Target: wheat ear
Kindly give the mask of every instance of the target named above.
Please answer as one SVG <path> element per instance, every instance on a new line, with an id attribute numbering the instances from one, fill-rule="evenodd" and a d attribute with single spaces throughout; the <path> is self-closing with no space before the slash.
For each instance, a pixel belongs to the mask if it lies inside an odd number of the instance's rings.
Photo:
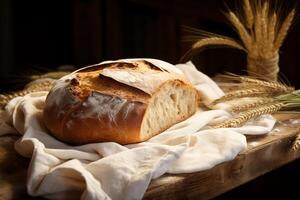
<path id="1" fill-rule="evenodd" d="M 233 111 L 231 112 L 238 113 L 243 112 L 250 109 L 258 107 L 264 105 L 269 104 L 274 102 L 276 101 L 272 98 L 267 98 L 267 97 L 265 98 L 260 98 L 250 103 L 248 103 L 246 104 L 233 106 L 231 110 Z"/>
<path id="2" fill-rule="evenodd" d="M 271 114 L 276 112 L 283 108 L 284 104 L 285 103 L 275 103 L 273 104 L 262 106 L 258 108 L 244 112 L 240 114 L 236 117 L 232 119 L 230 119 L 220 124 L 213 127 L 214 128 L 232 128 L 241 126 L 245 123 L 251 119 L 252 119 L 256 118 L 265 114 Z"/>
<path id="3" fill-rule="evenodd" d="M 273 96 L 274 94 L 273 90 L 272 90 L 269 88 L 261 87 L 263 88 L 255 88 L 245 89 L 229 92 L 225 94 L 225 95 L 220 98 L 216 100 L 212 103 L 214 105 L 218 103 L 227 101 L 238 98 L 247 97 L 258 97 L 256 96 L 264 97 Z"/>
<path id="4" fill-rule="evenodd" d="M 263 87 L 267 87 L 275 90 L 276 92 L 281 93 L 288 93 L 293 91 L 296 90 L 292 87 L 287 86 L 278 82 L 271 82 L 267 81 L 259 80 L 252 78 L 240 76 L 239 79 L 243 82 L 250 83 Z"/>
<path id="5" fill-rule="evenodd" d="M 274 13 L 273 14 L 270 20 L 269 19 L 268 32 L 268 39 L 269 43 L 273 44 L 275 39 L 276 28 L 277 20 L 277 15 L 278 14 Z"/>
<path id="6" fill-rule="evenodd" d="M 223 79 L 227 79 L 231 81 L 238 81 L 242 83 L 244 83 L 248 86 L 250 85 L 254 85 L 262 87 L 267 87 L 273 89 L 279 93 L 289 93 L 295 90 L 295 88 L 291 87 L 279 82 L 275 82 L 265 81 L 254 78 L 247 76 L 240 76 L 235 74 L 229 73 L 228 73 L 224 75 L 220 75 Z"/>
<path id="7" fill-rule="evenodd" d="M 212 38 L 208 38 L 202 39 L 198 41 L 194 44 L 193 43 L 192 49 L 197 49 L 201 48 L 205 46 L 217 45 L 224 46 L 228 46 L 234 48 L 240 49 L 241 50 L 245 50 L 240 44 L 232 39 L 223 38 L 219 37 L 210 37 Z"/>
<path id="8" fill-rule="evenodd" d="M 261 36 L 262 38 L 261 22 L 262 12 L 261 14 L 261 9 L 257 9 L 256 11 L 255 22 L 255 40 L 258 45 L 262 40 Z"/>
<path id="9" fill-rule="evenodd" d="M 263 5 L 262 12 L 261 24 L 262 34 L 262 41 L 259 41 L 262 43 L 262 47 L 261 52 L 262 50 L 263 54 L 267 54 L 268 50 L 267 48 L 268 44 L 268 27 L 267 29 L 268 21 L 268 5 L 266 1 Z"/>
<path id="10" fill-rule="evenodd" d="M 229 20 L 238 32 L 242 41 L 243 41 L 244 45 L 248 50 L 252 48 L 251 47 L 252 40 L 249 33 L 248 32 L 237 16 L 232 12 L 230 11 L 227 16 Z"/>
<path id="11" fill-rule="evenodd" d="M 274 12 L 269 21 L 268 30 L 268 45 L 267 47 L 268 51 L 268 55 L 267 53 L 268 58 L 274 57 L 273 56 L 275 52 L 274 45 L 274 43 L 276 30 L 277 18 L 277 14 Z"/>
<path id="12" fill-rule="evenodd" d="M 244 0 L 244 5 L 243 3 L 244 7 L 243 5 L 246 20 L 246 24 L 248 29 L 252 29 L 254 22 L 254 17 L 253 13 L 249 0 Z"/>
<path id="13" fill-rule="evenodd" d="M 288 15 L 285 19 L 281 26 L 280 30 L 279 31 L 276 39 L 275 42 L 274 47 L 275 45 L 275 49 L 279 49 L 281 46 L 286 36 L 291 25 L 295 15 L 295 10 L 293 9 Z"/>

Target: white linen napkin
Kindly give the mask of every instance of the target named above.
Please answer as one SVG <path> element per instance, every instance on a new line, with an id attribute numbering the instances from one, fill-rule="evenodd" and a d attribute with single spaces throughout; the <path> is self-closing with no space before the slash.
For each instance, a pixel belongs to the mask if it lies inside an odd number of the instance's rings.
<path id="1" fill-rule="evenodd" d="M 16 151 L 25 157 L 32 158 L 28 171 L 27 189 L 29 194 L 33 196 L 42 196 L 53 199 L 141 199 L 146 191 L 151 180 L 157 178 L 166 173 L 176 174 L 181 173 L 190 173 L 209 169 L 220 163 L 234 159 L 238 153 L 247 147 L 246 138 L 243 134 L 265 134 L 271 131 L 276 121 L 270 116 L 265 116 L 241 128 L 221 129 L 207 129 L 207 125 L 230 117 L 229 113 L 223 110 L 199 111 L 193 116 L 145 142 L 123 146 L 113 142 L 97 143 L 78 146 L 71 146 L 57 140 L 48 134 L 42 119 L 43 108 L 47 92 L 35 92 L 22 97 L 18 97 L 9 102 L 5 111 L 1 113 L 0 130 L 0 135 L 20 133 L 20 138 L 15 144 Z M 147 59 L 147 61 L 157 64 L 163 65 L 176 71 L 180 70 L 202 93 L 204 100 L 209 101 L 218 98 L 224 94 L 216 84 L 208 77 L 196 69 L 191 62 L 178 65 L 177 68 L 170 64 L 154 59 Z"/>

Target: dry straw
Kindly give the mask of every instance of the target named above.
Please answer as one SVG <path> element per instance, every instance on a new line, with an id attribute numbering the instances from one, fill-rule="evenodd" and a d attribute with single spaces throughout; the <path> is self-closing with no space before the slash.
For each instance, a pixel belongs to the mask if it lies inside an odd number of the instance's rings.
<path id="1" fill-rule="evenodd" d="M 53 82 L 49 81 L 46 81 L 42 82 L 33 84 L 26 88 L 22 90 L 18 91 L 11 92 L 3 94 L 0 94 L 0 108 L 4 108 L 10 100 L 11 100 L 16 97 L 23 96 L 24 96 L 31 93 L 36 92 L 44 91 L 48 91 L 51 89 Z"/>
<path id="2" fill-rule="evenodd" d="M 291 10 L 288 15 L 280 20 L 278 16 L 284 16 L 279 9 L 275 9 L 274 1 L 268 0 L 264 1 L 260 0 L 243 0 L 243 9 L 235 12 L 229 10 L 226 15 L 230 23 L 239 35 L 240 41 L 235 40 L 227 37 L 213 34 L 210 35 L 206 32 L 192 47 L 192 49 L 188 52 L 191 53 L 207 46 L 225 46 L 245 51 L 247 54 L 247 59 L 248 63 L 247 70 L 250 75 L 262 75 L 263 79 L 276 81 L 278 76 L 279 68 L 278 64 L 279 62 L 279 50 L 283 43 L 286 37 L 295 16 L 295 9 Z M 202 31 L 198 31 L 200 35 Z M 194 28 L 193 31 L 197 32 Z"/>
<path id="3" fill-rule="evenodd" d="M 71 72 L 49 72 L 44 74 L 38 75 L 32 75 L 28 77 L 32 80 L 38 80 L 37 82 L 33 82 L 28 85 L 22 90 L 10 92 L 2 94 L 0 94 L 0 109 L 2 109 L 6 106 L 9 101 L 16 97 L 23 96 L 35 92 L 45 91 L 49 91 L 51 88 L 53 84 L 54 80 L 58 79 L 70 73 Z"/>

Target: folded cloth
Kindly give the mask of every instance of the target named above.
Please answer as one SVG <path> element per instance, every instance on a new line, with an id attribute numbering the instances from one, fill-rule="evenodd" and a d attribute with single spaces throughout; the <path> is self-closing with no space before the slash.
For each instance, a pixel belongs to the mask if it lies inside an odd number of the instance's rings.
<path id="1" fill-rule="evenodd" d="M 160 134 L 145 142 L 123 146 L 112 142 L 96 143 L 79 146 L 71 146 L 57 140 L 48 134 L 42 119 L 43 108 L 47 92 L 35 92 L 22 97 L 17 97 L 8 103 L 5 112 L 1 113 L 0 135 L 17 133 L 22 135 L 14 145 L 17 152 L 26 157 L 31 158 L 31 162 L 28 171 L 27 189 L 29 194 L 33 196 L 42 196 L 53 199 L 141 199 L 146 191 L 151 180 L 159 177 L 166 173 L 176 174 L 181 173 L 190 173 L 209 169 L 220 163 L 234 159 L 240 151 L 244 150 L 247 146 L 245 134 L 265 134 L 272 130 L 275 120 L 270 116 L 263 116 L 259 120 L 240 128 L 222 129 L 208 129 L 207 125 L 229 118 L 230 114 L 224 110 L 215 110 L 205 111 L 201 110 L 187 120 L 177 124 Z M 206 101 L 210 101 L 224 95 L 221 89 L 208 77 L 196 69 L 191 62 L 175 66 L 155 59 L 147 59 L 147 61 L 181 71 L 202 93 Z"/>

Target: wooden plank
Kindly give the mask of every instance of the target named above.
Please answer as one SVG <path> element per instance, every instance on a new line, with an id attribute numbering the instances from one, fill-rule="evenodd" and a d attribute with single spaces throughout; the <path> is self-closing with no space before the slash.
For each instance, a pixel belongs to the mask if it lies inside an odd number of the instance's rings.
<path id="1" fill-rule="evenodd" d="M 273 131 L 273 132 L 266 136 L 256 136 L 248 137 L 248 149 L 240 153 L 235 159 L 229 162 L 223 163 L 209 170 L 196 173 L 175 175 L 167 174 L 157 179 L 152 181 L 143 199 L 207 199 L 215 197 L 225 192 L 290 162 L 300 157 L 300 151 L 296 152 L 291 151 L 291 146 L 300 128 L 300 114 L 281 114 L 275 116 L 281 121 Z M 29 159 L 24 158 L 14 151 L 14 143 L 18 138 L 18 136 L 2 136 L 0 139 L 0 199 L 20 199 L 29 198 L 26 192 L 26 180 L 27 168 L 29 164 Z"/>
<path id="2" fill-rule="evenodd" d="M 232 161 L 221 164 L 209 170 L 196 173 L 188 174 L 172 175 L 168 174 L 156 180 L 152 181 L 143 199 L 210 199 L 254 179 L 259 176 L 271 171 L 300 157 L 300 151 L 295 152 L 291 150 L 292 145 L 295 138 L 299 131 L 299 114 L 291 115 L 286 115 L 282 114 L 276 116 L 281 121 L 269 135 L 265 136 L 253 136 L 248 138 L 248 146 L 246 150 L 242 152 Z"/>
<path id="3" fill-rule="evenodd" d="M 29 164 L 29 159 L 23 157 L 17 153 L 14 149 L 14 145 L 15 141 L 20 137 L 16 136 L 2 136 L 0 139 L 0 199 L 6 200 L 7 199 L 25 199 L 25 197 L 28 197 L 26 190 L 26 182 L 27 168 Z"/>

